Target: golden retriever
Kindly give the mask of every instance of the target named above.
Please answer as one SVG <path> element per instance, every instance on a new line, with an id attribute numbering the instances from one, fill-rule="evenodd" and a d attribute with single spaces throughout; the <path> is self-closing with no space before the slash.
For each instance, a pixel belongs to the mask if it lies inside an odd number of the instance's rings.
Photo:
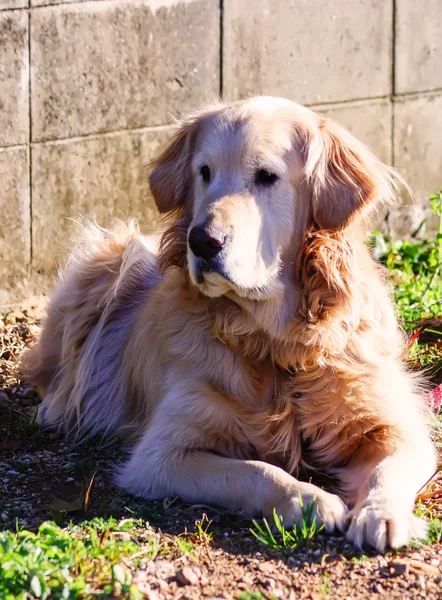
<path id="1" fill-rule="evenodd" d="M 358 547 L 369 545 L 378 550 L 405 545 L 413 538 L 426 536 L 426 524 L 413 515 L 414 496 L 435 470 L 435 452 L 430 440 L 421 394 L 416 378 L 407 373 L 403 363 L 404 340 L 396 320 L 386 284 L 363 241 L 363 219 L 376 202 L 392 200 L 399 178 L 340 125 L 288 100 L 260 96 L 234 105 L 213 105 L 184 120 L 169 146 L 152 165 L 150 185 L 157 207 L 168 218 L 162 238 L 141 236 L 135 227 L 121 225 L 110 233 L 91 227 L 83 243 L 72 256 L 66 275 L 55 293 L 39 343 L 25 356 L 25 372 L 45 393 L 39 420 L 82 438 L 99 432 L 107 439 L 124 436 L 133 443 L 131 457 L 117 474 L 117 483 L 128 492 L 151 500 L 177 495 L 189 503 L 204 502 L 249 515 L 271 516 L 274 508 L 288 526 L 302 518 L 302 503 L 315 502 L 315 514 L 328 531 L 338 528 Z M 337 479 L 339 496 L 296 478 L 299 469 L 307 466 Z"/>

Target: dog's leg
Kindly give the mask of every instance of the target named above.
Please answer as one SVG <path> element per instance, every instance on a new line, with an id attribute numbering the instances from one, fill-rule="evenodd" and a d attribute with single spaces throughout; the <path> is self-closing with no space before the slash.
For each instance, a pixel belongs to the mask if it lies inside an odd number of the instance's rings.
<path id="1" fill-rule="evenodd" d="M 278 467 L 259 461 L 248 461 L 221 457 L 211 453 L 199 450 L 184 450 L 175 453 L 156 455 L 156 459 L 152 462 L 152 450 L 147 455 L 142 448 L 138 448 L 130 460 L 121 471 L 116 482 L 124 489 L 133 494 L 149 499 L 157 499 L 178 495 L 185 501 L 191 503 L 207 503 L 249 516 L 262 516 L 272 519 L 273 509 L 282 517 L 285 524 L 289 526 L 302 521 L 303 513 L 302 507 L 314 501 L 315 505 L 312 515 L 317 517 L 317 522 L 323 524 L 328 532 L 337 528 L 342 530 L 345 515 L 347 511 L 345 504 L 339 497 L 308 483 L 298 481 Z"/>
<path id="2" fill-rule="evenodd" d="M 347 538 L 360 548 L 367 544 L 383 552 L 387 547 L 398 548 L 407 544 L 414 538 L 425 539 L 427 532 L 427 523 L 413 515 L 413 508 L 416 494 L 433 473 L 436 465 L 434 451 L 428 440 L 423 439 L 421 444 L 404 444 L 392 455 L 384 458 L 371 468 L 365 464 L 356 465 L 343 476 L 353 489 L 355 483 L 360 483 L 359 490 L 352 489 L 356 502 L 354 507 L 347 517 Z"/>
<path id="3" fill-rule="evenodd" d="M 387 547 L 396 548 L 406 545 L 414 538 L 426 538 L 427 524 L 413 515 L 413 511 L 416 494 L 436 470 L 436 453 L 430 438 L 427 423 L 420 407 L 421 401 L 419 394 L 413 393 L 407 375 L 394 371 L 394 365 L 391 369 L 398 393 L 385 398 L 383 404 L 376 398 L 379 408 L 378 418 L 379 425 L 365 420 L 363 414 L 357 423 L 359 430 L 367 432 L 349 457 L 346 466 L 339 469 L 337 474 L 341 481 L 343 494 L 352 510 L 346 517 L 347 538 L 360 548 L 366 544 L 383 552 Z M 373 395 L 365 399 L 367 407 L 376 400 Z"/>
<path id="4" fill-rule="evenodd" d="M 311 484 L 299 481 L 278 467 L 264 462 L 223 457 L 200 448 L 205 443 L 202 434 L 198 446 L 197 432 L 186 425 L 182 418 L 176 422 L 169 412 L 164 418 L 156 416 L 145 435 L 140 441 L 128 463 L 123 466 L 117 477 L 117 484 L 130 493 L 149 499 L 157 499 L 178 495 L 186 502 L 212 504 L 250 516 L 262 515 L 271 519 L 274 508 L 288 526 L 301 521 L 303 514 L 302 508 L 315 501 L 314 515 L 319 523 L 323 523 L 328 532 L 342 527 L 347 510 L 343 501 L 338 497 Z M 189 446 L 181 445 L 184 438 Z"/>

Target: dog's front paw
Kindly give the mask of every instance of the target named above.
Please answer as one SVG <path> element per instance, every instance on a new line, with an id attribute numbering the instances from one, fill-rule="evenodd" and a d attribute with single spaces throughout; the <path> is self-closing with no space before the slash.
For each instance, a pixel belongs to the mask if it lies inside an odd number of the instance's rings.
<path id="1" fill-rule="evenodd" d="M 275 508 L 278 515 L 282 517 L 285 526 L 289 527 L 295 524 L 300 524 L 309 512 L 308 505 L 314 503 L 311 511 L 310 522 L 316 517 L 316 522 L 319 526 L 323 525 L 327 532 L 331 532 L 337 529 L 343 531 L 345 520 L 348 510 L 344 502 L 336 495 L 327 492 L 314 486 L 310 486 L 314 489 L 308 491 L 304 490 L 300 493 L 296 493 L 292 496 L 279 503 Z"/>
<path id="2" fill-rule="evenodd" d="M 426 539 L 428 530 L 428 524 L 412 514 L 411 510 L 402 508 L 399 502 L 384 500 L 367 501 L 354 508 L 346 517 L 346 538 L 353 543 L 356 548 L 361 549 L 365 546 L 369 546 L 383 553 L 387 548 L 398 548 L 408 545 L 412 539 Z"/>

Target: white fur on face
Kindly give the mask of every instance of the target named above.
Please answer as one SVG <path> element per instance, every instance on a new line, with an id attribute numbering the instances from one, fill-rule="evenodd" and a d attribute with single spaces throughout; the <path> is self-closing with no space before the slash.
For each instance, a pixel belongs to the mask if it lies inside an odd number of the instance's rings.
<path id="1" fill-rule="evenodd" d="M 293 235 L 296 192 L 293 182 L 293 147 L 290 126 L 275 119 L 252 119 L 253 113 L 250 109 L 239 119 L 223 114 L 214 120 L 206 131 L 202 131 L 192 163 L 195 190 L 192 221 L 188 231 L 197 226 L 202 227 L 210 234 L 224 241 L 224 246 L 215 259 L 207 262 L 195 256 L 188 246 L 188 262 L 191 279 L 205 295 L 212 297 L 219 296 L 233 290 L 240 296 L 251 298 L 264 298 L 272 296 L 281 289 L 280 273 L 282 266 L 282 256 L 289 245 Z M 269 185 L 257 182 L 257 173 L 262 170 L 275 175 L 275 181 Z M 201 175 L 201 169 L 204 165 L 210 169 L 210 181 L 204 181 Z"/>

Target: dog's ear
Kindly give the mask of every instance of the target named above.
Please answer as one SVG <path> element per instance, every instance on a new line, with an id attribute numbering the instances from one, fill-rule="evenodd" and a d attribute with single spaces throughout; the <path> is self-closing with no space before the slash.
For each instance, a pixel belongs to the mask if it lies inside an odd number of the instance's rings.
<path id="1" fill-rule="evenodd" d="M 203 122 L 217 110 L 212 108 L 200 111 L 182 121 L 178 130 L 169 144 L 159 157 L 149 166 L 149 185 L 158 210 L 162 214 L 174 211 L 184 206 L 186 200 L 190 195 L 192 185 L 191 160 L 198 132 Z"/>
<path id="2" fill-rule="evenodd" d="M 341 230 L 352 222 L 355 216 L 362 212 L 376 200 L 389 201 L 393 199 L 400 177 L 390 168 L 377 159 L 362 143 L 357 140 L 346 130 L 330 119 L 320 119 L 318 131 L 310 137 L 307 147 L 306 178 L 311 190 L 313 217 L 320 229 L 329 230 Z"/>

